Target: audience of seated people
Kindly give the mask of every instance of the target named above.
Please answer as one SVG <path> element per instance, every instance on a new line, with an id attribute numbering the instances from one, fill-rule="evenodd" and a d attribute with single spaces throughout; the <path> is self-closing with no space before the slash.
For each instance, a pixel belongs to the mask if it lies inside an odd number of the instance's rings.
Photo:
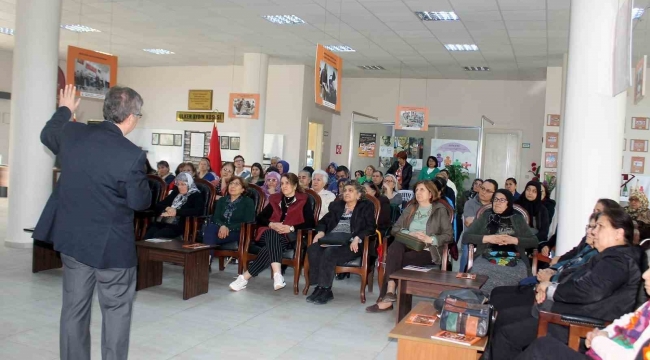
<path id="1" fill-rule="evenodd" d="M 246 170 L 245 165 L 245 160 L 243 156 L 239 155 L 236 155 L 233 160 L 235 168 L 234 174 L 232 175 L 240 177 L 244 179 L 248 178 L 251 174 L 250 171 Z"/>
<path id="2" fill-rule="evenodd" d="M 305 170 L 301 170 L 298 174 L 299 183 L 300 185 L 303 189 L 307 189 L 311 188 L 311 184 L 312 180 L 310 171 Z"/>
<path id="3" fill-rule="evenodd" d="M 214 181 L 218 178 L 217 176 L 212 170 L 209 158 L 205 157 L 199 161 L 198 170 L 196 174 L 196 178 L 205 180 L 210 182 Z"/>
<path id="4" fill-rule="evenodd" d="M 538 248 L 543 255 L 547 256 L 555 244 L 550 242 L 548 235 L 550 224 L 548 212 L 546 208 L 542 203 L 542 184 L 537 181 L 529 181 L 526 185 L 523 196 L 521 196 L 514 202 L 523 207 L 528 213 L 529 217 L 529 221 L 528 225 L 533 229 L 537 230 L 536 235 L 538 242 Z"/>
<path id="5" fill-rule="evenodd" d="M 383 172 L 379 170 L 375 170 L 372 175 L 372 181 L 373 183 L 381 188 L 383 187 L 384 176 Z"/>
<path id="6" fill-rule="evenodd" d="M 388 173 L 384 178 L 383 184 L 380 188 L 383 190 L 383 194 L 388 198 L 391 204 L 398 205 L 402 206 L 403 200 L 402 195 L 397 192 L 400 190 L 399 183 L 394 175 Z"/>
<path id="7" fill-rule="evenodd" d="M 163 160 L 164 161 L 159 161 L 157 164 L 157 170 L 158 168 L 157 175 L 159 176 L 166 182 L 167 186 L 168 186 L 174 182 L 175 176 L 175 175 L 170 173 L 170 169 L 169 164 L 168 162 Z"/>
<path id="8" fill-rule="evenodd" d="M 254 163 L 251 167 L 250 174 L 248 178 L 246 178 L 246 180 L 249 184 L 253 184 L 258 186 L 262 186 L 264 183 L 264 172 L 261 164 L 259 163 Z"/>
<path id="9" fill-rule="evenodd" d="M 375 226 L 374 207 L 373 203 L 365 199 L 365 188 L 354 180 L 348 180 L 345 184 L 342 193 L 342 201 L 331 202 L 327 213 L 319 222 L 316 228 L 318 232 L 307 250 L 307 258 L 309 262 L 309 280 L 316 286 L 312 294 L 307 297 L 306 301 L 321 305 L 325 304 L 334 298 L 331 289 L 337 265 L 342 265 L 362 255 L 364 237 L 375 234 Z M 324 243 L 330 245 L 334 244 L 340 246 L 323 246 Z"/>
<path id="10" fill-rule="evenodd" d="M 425 180 L 433 180 L 440 171 L 438 162 L 437 158 L 433 156 L 428 156 L 426 164 L 426 168 L 421 169 L 418 177 L 418 181 Z"/>
<path id="11" fill-rule="evenodd" d="M 295 248 L 296 241 L 303 241 L 297 238 L 295 230 L 315 227 L 313 209 L 308 203 L 308 197 L 299 186 L 297 176 L 291 172 L 281 175 L 281 192 L 270 195 L 268 204 L 257 217 L 256 222 L 259 227 L 255 238 L 256 244 L 262 248 L 256 258 L 250 265 L 247 271 L 230 284 L 230 288 L 235 291 L 243 290 L 247 285 L 249 280 L 257 275 L 270 266 L 272 269 L 274 290 L 278 290 L 287 286 L 281 273 L 281 262 L 284 250 Z"/>
<path id="12" fill-rule="evenodd" d="M 189 216 L 198 216 L 203 215 L 204 209 L 204 202 L 203 195 L 196 186 L 192 177 L 189 173 L 182 172 L 176 177 L 174 190 L 163 200 L 156 204 L 156 218 L 154 222 L 150 224 L 145 234 L 144 239 L 159 238 L 175 238 L 184 234 L 185 218 Z"/>
<path id="13" fill-rule="evenodd" d="M 330 203 L 336 200 L 336 195 L 330 191 L 326 189 L 328 179 L 328 175 L 325 171 L 321 170 L 317 170 L 313 172 L 312 183 L 312 189 L 320 196 L 321 200 L 321 209 L 319 215 L 319 220 L 323 218 L 328 212 Z"/>
<path id="14" fill-rule="evenodd" d="M 394 162 L 391 167 L 387 170 L 387 174 L 395 175 L 398 180 L 401 189 L 407 190 L 410 188 L 410 184 L 412 176 L 413 169 L 411 164 L 407 162 L 407 155 L 405 151 L 401 151 L 396 154 L 397 161 Z"/>
<path id="15" fill-rule="evenodd" d="M 517 180 L 514 178 L 508 178 L 505 184 L 505 188 L 509 191 L 510 191 L 513 196 L 516 202 L 519 198 L 521 194 L 517 192 Z"/>
<path id="16" fill-rule="evenodd" d="M 416 182 L 414 201 L 406 208 L 392 228 L 392 234 L 404 233 L 412 236 L 426 244 L 425 250 L 419 251 L 411 250 L 399 241 L 393 241 L 389 247 L 385 258 L 386 264 L 382 287 L 380 293 L 380 302 L 365 309 L 371 313 L 387 311 L 393 308 L 392 303 L 397 301 L 395 280 L 390 280 L 390 275 L 408 265 L 427 266 L 434 264 L 441 264 L 442 253 L 447 243 L 453 242 L 453 232 L 448 209 L 445 204 L 446 200 L 441 198 L 440 192 L 433 182 L 426 180 Z"/>

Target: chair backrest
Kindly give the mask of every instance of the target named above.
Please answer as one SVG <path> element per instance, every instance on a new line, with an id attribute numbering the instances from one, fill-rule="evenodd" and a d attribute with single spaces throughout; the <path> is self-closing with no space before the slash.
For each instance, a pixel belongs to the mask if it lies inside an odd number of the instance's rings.
<path id="1" fill-rule="evenodd" d="M 517 204 L 514 204 L 513 208 L 522 215 L 527 224 L 528 222 L 529 224 L 530 217 L 527 211 L 521 206 Z M 485 205 L 479 209 L 477 213 L 476 218 L 478 218 L 487 210 L 492 208 L 492 203 Z"/>
<path id="2" fill-rule="evenodd" d="M 375 197 L 371 195 L 365 194 L 366 198 L 373 203 L 374 207 L 374 210 L 375 220 L 377 224 L 381 207 L 380 201 Z"/>
<path id="3" fill-rule="evenodd" d="M 253 200 L 255 204 L 256 214 L 259 214 L 263 209 L 265 201 L 265 194 L 261 187 L 254 184 L 249 184 L 247 194 Z"/>
<path id="4" fill-rule="evenodd" d="M 167 192 L 167 184 L 160 176 L 148 174 L 147 177 L 149 187 L 151 191 L 152 197 L 151 202 L 152 206 L 153 206 L 160 201 L 164 200 Z"/>
<path id="5" fill-rule="evenodd" d="M 311 189 L 305 189 L 305 193 L 308 195 L 309 199 L 309 205 L 312 206 L 314 216 L 315 220 L 315 223 L 318 223 L 319 217 L 321 211 L 322 201 L 321 197 L 315 191 Z"/>
<path id="6" fill-rule="evenodd" d="M 414 196 L 414 192 L 411 190 L 399 190 L 398 192 L 402 197 L 403 202 L 408 202 L 412 200 Z"/>
<path id="7" fill-rule="evenodd" d="M 214 186 L 208 181 L 203 179 L 195 179 L 195 183 L 197 187 L 202 194 L 204 199 L 204 210 L 203 215 L 211 215 L 212 211 L 213 211 L 214 201 L 216 191 Z"/>

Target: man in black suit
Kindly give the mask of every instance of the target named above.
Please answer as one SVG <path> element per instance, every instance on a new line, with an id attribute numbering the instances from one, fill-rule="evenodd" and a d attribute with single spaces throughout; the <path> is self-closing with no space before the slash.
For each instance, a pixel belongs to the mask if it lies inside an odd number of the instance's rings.
<path id="1" fill-rule="evenodd" d="M 114 87 L 107 93 L 103 108 L 104 122 L 94 126 L 69 121 L 80 101 L 75 99 L 75 87 L 69 84 L 60 94 L 59 107 L 41 132 L 41 141 L 59 158 L 61 165 L 61 176 L 40 218 L 33 234 L 34 239 L 52 242 L 56 251 L 60 251 L 64 269 L 62 309 L 60 327 L 60 359 L 90 360 L 90 322 L 93 292 L 96 285 L 103 319 L 102 334 L 102 359 L 127 359 L 132 308 L 135 293 L 137 261 L 133 223 L 134 211 L 149 208 L 151 196 L 145 172 L 145 153 L 125 137 L 136 125 L 141 115 L 142 99 L 138 93 L 129 88 Z"/>

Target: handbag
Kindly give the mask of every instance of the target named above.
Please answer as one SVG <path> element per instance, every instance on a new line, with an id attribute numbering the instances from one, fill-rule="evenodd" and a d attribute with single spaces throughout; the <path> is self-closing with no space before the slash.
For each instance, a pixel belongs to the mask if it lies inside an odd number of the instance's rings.
<path id="1" fill-rule="evenodd" d="M 446 290 L 442 292 L 439 296 L 434 302 L 434 306 L 437 312 L 440 313 L 444 305 L 445 301 L 448 297 L 474 304 L 483 304 L 487 302 L 488 298 L 481 291 L 472 289 L 456 289 L 454 290 Z"/>
<path id="2" fill-rule="evenodd" d="M 451 297 L 447 297 L 442 309 L 440 327 L 443 330 L 463 334 L 471 336 L 482 337 L 486 336 L 488 332 L 489 326 L 492 320 L 493 306 L 488 304 L 474 304 Z"/>
<path id="3" fill-rule="evenodd" d="M 401 232 L 394 234 L 395 240 L 405 245 L 409 249 L 417 251 L 423 251 L 427 245 L 415 237 Z"/>
<path id="4" fill-rule="evenodd" d="M 318 243 L 322 245 L 335 246 L 341 246 L 349 244 L 352 236 L 348 233 L 338 232 L 329 232 L 325 236 L 318 240 Z"/>

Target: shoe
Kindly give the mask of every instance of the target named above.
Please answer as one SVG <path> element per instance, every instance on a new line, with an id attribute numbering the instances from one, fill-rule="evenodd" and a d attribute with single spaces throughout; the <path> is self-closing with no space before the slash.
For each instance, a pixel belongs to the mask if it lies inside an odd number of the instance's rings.
<path id="1" fill-rule="evenodd" d="M 278 290 L 284 288 L 286 285 L 284 278 L 281 274 L 282 273 L 275 273 L 273 277 L 274 285 L 274 290 Z"/>
<path id="2" fill-rule="evenodd" d="M 317 286 L 314 290 L 311 295 L 307 296 L 306 301 L 312 303 L 313 303 L 315 298 L 317 298 L 321 293 L 323 289 L 319 286 Z"/>
<path id="3" fill-rule="evenodd" d="M 396 302 L 397 300 L 395 293 L 389 292 L 384 296 L 383 301 L 388 302 Z"/>
<path id="4" fill-rule="evenodd" d="M 248 282 L 244 277 L 243 275 L 239 275 L 234 282 L 233 282 L 228 286 L 234 291 L 238 291 L 242 290 L 246 288 Z"/>
<path id="5" fill-rule="evenodd" d="M 339 273 L 341 274 L 337 274 L 336 277 L 337 280 L 342 280 L 346 278 L 350 278 L 350 273 Z"/>
<path id="6" fill-rule="evenodd" d="M 314 299 L 313 303 L 317 305 L 323 305 L 327 303 L 334 298 L 331 288 L 327 289 L 322 289 L 320 294 L 319 295 L 319 296 Z"/>
<path id="7" fill-rule="evenodd" d="M 392 304 L 387 308 L 383 309 L 379 308 L 378 304 L 374 304 L 374 305 L 368 307 L 364 310 L 368 313 L 378 313 L 385 312 L 393 310 L 393 306 Z"/>

